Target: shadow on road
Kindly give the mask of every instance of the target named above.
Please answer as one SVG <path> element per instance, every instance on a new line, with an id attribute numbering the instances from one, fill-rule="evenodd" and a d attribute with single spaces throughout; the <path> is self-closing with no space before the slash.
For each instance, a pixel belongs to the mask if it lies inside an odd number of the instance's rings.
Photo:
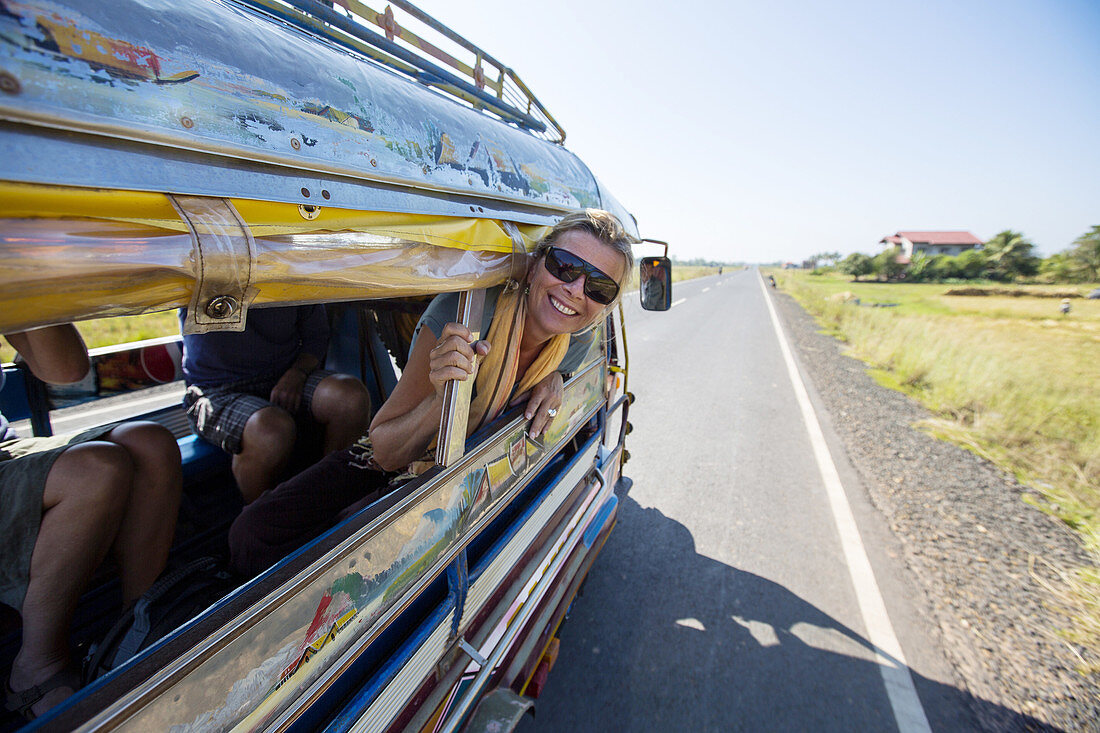
<path id="1" fill-rule="evenodd" d="M 618 524 L 562 630 L 561 654 L 536 709 L 535 721 L 523 721 L 520 731 L 838 730 L 885 731 L 898 729 L 868 640 L 775 582 L 697 554 L 692 536 L 685 526 L 622 495 Z M 914 683 L 933 730 L 1055 730 L 1036 720 L 913 672 Z"/>

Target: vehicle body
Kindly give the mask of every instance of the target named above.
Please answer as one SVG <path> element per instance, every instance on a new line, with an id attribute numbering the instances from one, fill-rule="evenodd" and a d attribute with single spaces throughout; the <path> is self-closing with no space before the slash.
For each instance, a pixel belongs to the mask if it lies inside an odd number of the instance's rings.
<path id="1" fill-rule="evenodd" d="M 635 221 L 561 142 L 565 134 L 508 69 L 402 2 L 395 4 L 477 58 L 466 66 L 397 24 L 390 8 L 379 14 L 349 0 L 357 18 L 314 1 L 0 0 L 0 152 L 5 162 L 0 182 L 0 333 L 94 318 L 188 307 L 188 331 L 241 330 L 251 308 L 293 303 L 335 303 L 328 367 L 360 376 L 380 405 L 397 379 L 392 359 L 404 364 L 397 315 L 418 312 L 436 292 L 483 289 L 523 276 L 527 251 L 562 214 L 585 206 L 611 210 L 636 237 Z M 521 695 L 545 676 L 557 627 L 614 523 L 627 424 L 626 352 L 621 310 L 599 324 L 586 362 L 566 383 L 564 404 L 545 435 L 533 441 L 517 408 L 471 436 L 455 461 L 436 467 L 370 506 L 226 596 L 186 625 L 76 695 L 34 725 L 81 730 L 453 730 L 492 719 L 513 721 L 528 703 Z M 179 407 L 150 415 L 176 429 L 184 459 L 185 495 L 173 563 L 218 550 L 238 502 L 224 456 L 181 429 Z M 95 351 L 93 379 L 75 399 L 91 399 L 179 379 L 177 338 Z M 3 407 L 9 418 L 31 417 L 36 433 L 49 435 L 51 396 L 27 371 L 9 365 Z M 81 603 L 85 638 L 108 622 L 110 579 Z M 394 39 L 429 50 L 416 58 Z"/>

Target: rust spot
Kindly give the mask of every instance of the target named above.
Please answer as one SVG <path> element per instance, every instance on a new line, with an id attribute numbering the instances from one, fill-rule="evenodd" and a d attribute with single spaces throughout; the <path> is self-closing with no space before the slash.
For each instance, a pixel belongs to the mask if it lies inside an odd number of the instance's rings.
<path id="1" fill-rule="evenodd" d="M 194 126 L 194 121 L 190 117 L 184 116 L 180 118 L 181 125 L 186 129 L 192 129 Z"/>
<path id="2" fill-rule="evenodd" d="M 5 71 L 0 71 L 0 92 L 13 95 L 21 93 L 21 85 L 18 79 L 10 73 Z"/>
<path id="3" fill-rule="evenodd" d="M 372 158 L 370 162 L 373 167 L 377 167 L 378 165 L 377 160 Z"/>
<path id="4" fill-rule="evenodd" d="M 292 148 L 297 151 L 301 149 L 301 145 L 300 141 L 296 138 L 292 138 L 290 143 Z"/>

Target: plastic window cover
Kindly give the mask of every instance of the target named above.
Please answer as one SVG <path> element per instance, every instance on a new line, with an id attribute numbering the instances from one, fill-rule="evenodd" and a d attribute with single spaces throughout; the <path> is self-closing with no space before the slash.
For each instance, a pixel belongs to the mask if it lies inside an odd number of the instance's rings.
<path id="1" fill-rule="evenodd" d="M 89 190 L 0 183 L 0 332 L 10 332 L 75 320 L 142 313 L 186 306 L 190 301 L 197 280 L 192 235 L 166 194 Z M 364 212 L 322 208 L 315 219 L 306 219 L 297 205 L 241 200 L 229 201 L 254 237 L 250 278 L 254 305 L 327 302 L 420 295 L 495 285 L 524 273 L 527 259 L 513 254 L 513 241 L 500 221 L 381 212 Z M 529 250 L 547 228 L 517 225 Z"/>

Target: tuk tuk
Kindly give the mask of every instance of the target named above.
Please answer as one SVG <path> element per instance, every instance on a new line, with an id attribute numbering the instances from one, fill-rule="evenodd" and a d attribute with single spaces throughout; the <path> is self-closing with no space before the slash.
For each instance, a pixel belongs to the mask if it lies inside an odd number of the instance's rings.
<path id="1" fill-rule="evenodd" d="M 530 249 L 561 215 L 587 206 L 609 210 L 637 237 L 636 221 L 563 144 L 565 132 L 509 68 L 403 0 L 376 11 L 356 0 L 0 0 L 0 332 L 187 307 L 187 331 L 243 330 L 252 309 L 282 304 L 328 303 L 333 327 L 327 366 L 360 377 L 379 406 L 393 388 L 408 348 L 408 324 L 436 293 L 481 290 L 523 277 Z M 623 308 L 597 324 L 583 365 L 566 380 L 564 403 L 545 434 L 533 440 L 519 407 L 466 437 L 461 393 L 443 421 L 439 463 L 242 585 L 228 584 L 224 596 L 33 723 L 35 727 L 75 730 L 466 730 L 510 729 L 532 702 L 556 656 L 556 631 L 615 522 L 630 402 Z M 50 435 L 52 410 L 66 403 L 126 395 L 180 380 L 178 337 L 93 350 L 93 373 L 77 391 L 52 392 L 19 365 L 8 364 L 0 408 L 9 419 L 28 418 L 36 434 Z M 190 434 L 174 404 L 143 416 L 173 428 L 183 457 L 185 489 L 170 569 L 219 553 L 239 502 L 224 454 Z M 73 643 L 92 644 L 110 624 L 110 572 L 99 574 L 81 604 Z M 668 259 L 651 257 L 646 272 L 663 278 L 653 309 L 669 307 Z M 18 645 L 18 628 L 7 627 L 2 661 L 6 666 Z"/>

